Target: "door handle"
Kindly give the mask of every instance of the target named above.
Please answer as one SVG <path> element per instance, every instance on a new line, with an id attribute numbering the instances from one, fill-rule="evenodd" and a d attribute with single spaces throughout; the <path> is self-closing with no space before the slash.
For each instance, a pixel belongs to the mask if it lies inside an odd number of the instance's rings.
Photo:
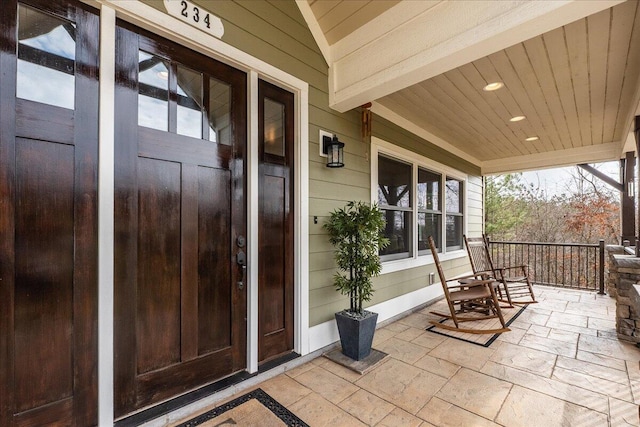
<path id="1" fill-rule="evenodd" d="M 242 278 L 241 280 L 237 282 L 237 285 L 240 290 L 243 290 L 244 286 L 244 282 L 246 277 L 246 273 L 247 267 L 246 265 L 242 265 L 241 267 L 242 271 Z"/>
<path id="2" fill-rule="evenodd" d="M 236 256 L 237 263 L 241 268 L 242 273 L 241 280 L 237 282 L 238 289 L 243 290 L 246 277 L 247 265 L 246 260 L 246 256 L 244 252 L 245 251 L 239 251 Z"/>

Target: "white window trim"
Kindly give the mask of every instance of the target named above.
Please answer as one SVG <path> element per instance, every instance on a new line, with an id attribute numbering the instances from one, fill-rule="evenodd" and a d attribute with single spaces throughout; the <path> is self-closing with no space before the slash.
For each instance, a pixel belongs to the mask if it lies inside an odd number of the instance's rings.
<path id="1" fill-rule="evenodd" d="M 467 198 L 468 184 L 468 175 L 460 171 L 408 150 L 390 143 L 379 138 L 372 136 L 371 141 L 371 203 L 378 203 L 378 156 L 381 154 L 412 164 L 412 186 L 416 184 L 418 168 L 424 168 L 434 172 L 442 174 L 443 178 L 449 177 L 457 179 L 463 182 L 463 234 L 466 233 L 468 218 L 468 202 Z M 412 256 L 398 260 L 382 261 L 382 275 L 398 271 L 434 264 L 433 255 L 418 255 L 418 242 L 416 237 L 417 227 L 417 217 L 415 208 L 417 204 L 417 193 L 414 189 L 412 193 L 412 206 L 414 210 L 412 229 Z M 465 257 L 466 251 L 462 249 L 447 252 L 444 244 L 439 255 L 440 261 L 445 261 Z M 443 205 L 441 226 L 442 237 L 446 236 L 446 211 L 444 193 L 442 200 Z"/>

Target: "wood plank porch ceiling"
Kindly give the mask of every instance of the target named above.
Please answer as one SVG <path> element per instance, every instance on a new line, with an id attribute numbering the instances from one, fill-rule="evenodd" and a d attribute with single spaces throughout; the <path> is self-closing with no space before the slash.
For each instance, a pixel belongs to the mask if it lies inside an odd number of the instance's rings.
<path id="1" fill-rule="evenodd" d="M 640 73 L 640 2 L 627 1 L 534 37 L 396 91 L 373 101 L 419 128 L 440 139 L 483 166 L 483 172 L 492 173 L 527 168 L 526 159 L 530 158 L 532 167 L 553 166 L 582 161 L 617 160 L 626 150 L 633 150 L 634 143 L 628 144 L 630 126 L 638 108 Z M 397 5 L 397 1 L 341 1 L 307 0 L 329 44 L 334 44 Z M 488 82 L 502 81 L 505 87 L 492 93 L 481 90 Z M 509 122 L 514 116 L 526 116 L 521 122 Z M 579 157 L 558 154 L 581 152 Z M 526 138 L 535 136 L 540 139 L 527 142 Z"/>

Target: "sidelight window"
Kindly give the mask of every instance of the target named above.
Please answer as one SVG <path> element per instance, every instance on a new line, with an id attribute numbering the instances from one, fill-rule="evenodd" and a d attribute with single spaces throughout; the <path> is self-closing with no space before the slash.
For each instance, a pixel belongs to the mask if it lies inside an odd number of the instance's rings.
<path id="1" fill-rule="evenodd" d="M 285 137 L 284 133 L 285 125 L 285 106 L 281 103 L 264 97 L 264 150 L 266 154 L 268 154 L 280 157 L 284 157 L 285 153 Z"/>

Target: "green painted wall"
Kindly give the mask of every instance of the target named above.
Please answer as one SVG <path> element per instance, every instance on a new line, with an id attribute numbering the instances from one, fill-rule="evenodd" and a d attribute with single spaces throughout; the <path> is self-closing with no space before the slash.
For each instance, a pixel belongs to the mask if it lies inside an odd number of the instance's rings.
<path id="1" fill-rule="evenodd" d="M 335 271 L 332 249 L 321 227 L 331 210 L 341 207 L 349 200 L 370 200 L 370 143 L 361 137 L 360 114 L 359 108 L 342 114 L 329 108 L 328 91 L 328 67 L 294 0 L 251 0 L 219 1 L 191 0 L 222 19 L 225 30 L 223 41 L 239 49 L 309 83 L 309 247 L 310 327 L 332 319 L 333 313 L 342 309 L 347 305 L 346 299 L 334 290 L 331 279 Z M 373 117 L 373 135 L 471 175 L 479 175 L 479 168 L 379 117 Z M 436 270 L 431 265 L 376 277 L 374 299 L 371 304 L 382 302 L 426 286 L 428 273 Z M 345 143 L 345 167 L 337 170 L 324 167 L 324 159 L 318 156 L 319 129 L 338 134 L 341 141 Z M 452 275 L 470 270 L 464 259 L 445 262 L 445 267 Z M 481 211 L 479 218 L 477 213 L 470 218 L 469 231 L 481 233 Z M 164 11 L 162 1 L 142 0 L 147 4 Z M 313 216 L 318 216 L 318 224 L 313 223 Z M 479 191 L 474 183 L 474 189 L 470 193 Z"/>

